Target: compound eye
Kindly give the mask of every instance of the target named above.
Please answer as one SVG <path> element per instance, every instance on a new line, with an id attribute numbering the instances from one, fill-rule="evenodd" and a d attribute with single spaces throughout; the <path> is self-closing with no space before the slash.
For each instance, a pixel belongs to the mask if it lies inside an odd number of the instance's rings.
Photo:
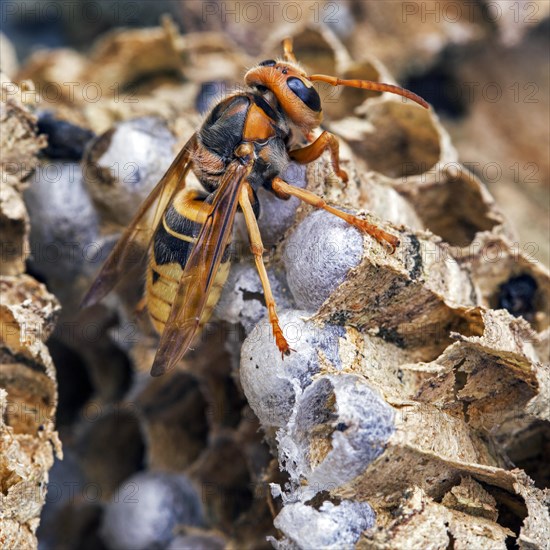
<path id="1" fill-rule="evenodd" d="M 299 78 L 293 77 L 288 77 L 287 82 L 289 87 L 310 110 L 317 112 L 321 111 L 321 103 L 320 98 L 316 90 L 312 87 L 307 87 Z"/>
<path id="2" fill-rule="evenodd" d="M 266 60 L 259 63 L 260 66 L 274 66 L 276 65 L 276 61 L 272 59 L 268 59 L 270 60 Z"/>

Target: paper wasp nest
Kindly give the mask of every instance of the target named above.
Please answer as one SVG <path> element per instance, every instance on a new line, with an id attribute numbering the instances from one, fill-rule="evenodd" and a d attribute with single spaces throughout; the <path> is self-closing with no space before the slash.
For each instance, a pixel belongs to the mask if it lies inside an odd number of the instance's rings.
<path id="1" fill-rule="evenodd" d="M 0 544 L 6 548 L 32 547 L 36 545 L 35 535 L 41 511 L 45 501 L 48 481 L 48 471 L 52 466 L 55 452 L 61 458 L 61 449 L 55 427 L 55 415 L 57 403 L 57 390 L 55 369 L 45 342 L 53 332 L 59 309 L 58 302 L 45 286 L 24 272 L 28 246 L 29 219 L 20 195 L 37 163 L 37 153 L 46 141 L 36 134 L 36 119 L 23 99 L 25 90 L 16 86 L 4 75 L 0 74 L 2 98 L 0 106 L 1 139 L 0 176 L 2 183 L 0 199 L 0 224 L 2 235 L 2 266 L 0 270 L 0 356 Z"/>
<path id="2" fill-rule="evenodd" d="M 243 225 L 235 223 L 235 262 L 214 317 L 180 368 L 155 380 L 148 375 L 158 341 L 145 316 L 134 312 L 141 294 L 142 266 L 128 265 L 129 277 L 103 303 L 81 313 L 76 306 L 124 224 L 201 120 L 200 114 L 256 60 L 280 55 L 279 34 L 293 34 L 297 56 L 309 71 L 392 82 L 392 76 L 378 58 L 362 55 L 367 34 L 355 29 L 345 37 L 353 58 L 338 39 L 347 29 L 303 25 L 283 26 L 268 40 L 250 39 L 264 50 L 257 59 L 243 53 L 227 36 L 244 43 L 242 26 L 218 32 L 182 34 L 168 21 L 161 27 L 113 32 L 100 39 L 87 58 L 69 49 L 35 53 L 18 72 L 41 88 L 60 79 L 99 83 L 104 95 L 95 103 L 78 94 L 33 107 L 33 114 L 12 98 L 3 104 L 2 119 L 17 128 L 17 149 L 9 149 L 2 166 L 10 181 L 2 193 L 1 222 L 14 251 L 31 250 L 31 256 L 12 253 L 3 264 L 3 351 L 0 440 L 5 449 L 0 458 L 2 543 L 32 544 L 56 440 L 53 421 L 57 395 L 52 355 L 60 384 L 57 423 L 66 456 L 53 467 L 39 534 L 44 549 L 92 544 L 100 548 L 427 548 L 506 548 L 512 540 L 524 549 L 545 549 L 550 538 L 548 449 L 550 410 L 549 324 L 550 282 L 547 269 L 514 246 L 518 236 L 479 177 L 465 168 L 436 114 L 392 96 L 344 90 L 335 102 L 325 96 L 326 128 L 340 136 L 343 165 L 351 177 L 346 187 L 333 175 L 326 155 L 306 168 L 290 164 L 284 178 L 380 225 L 401 238 L 395 254 L 329 214 L 261 193 L 260 229 L 268 246 L 268 271 L 286 337 L 294 351 L 284 362 L 271 339 L 261 285 L 249 255 Z M 379 39 L 374 52 L 398 72 L 420 51 L 419 67 L 430 67 L 434 59 L 415 31 L 406 36 L 408 47 Z M 383 26 L 385 19 L 375 4 L 345 2 L 347 16 L 364 9 Z M 486 38 L 487 27 L 463 23 L 461 38 L 467 43 Z M 56 302 L 40 283 L 23 273 L 26 260 L 29 271 L 47 283 L 63 307 L 54 333 Z M 37 323 L 40 336 L 28 343 L 17 329 L 28 318 Z M 461 40 L 438 29 L 431 34 L 438 51 Z M 38 420 L 18 420 L 14 403 L 41 411 Z M 29 171 L 12 175 L 5 166 L 22 156 Z M 54 244 L 59 255 L 54 263 L 36 252 Z M 29 479 L 42 489 L 28 497 L 22 492 Z M 47 144 L 34 129 L 36 123 L 49 140 L 39 161 L 36 153 Z M 185 12 L 192 20 L 195 3 L 186 3 Z M 59 175 L 50 183 L 48 167 Z"/>

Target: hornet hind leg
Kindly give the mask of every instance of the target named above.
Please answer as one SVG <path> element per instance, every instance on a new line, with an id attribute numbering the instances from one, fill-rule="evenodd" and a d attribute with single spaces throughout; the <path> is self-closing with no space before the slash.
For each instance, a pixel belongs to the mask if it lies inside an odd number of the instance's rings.
<path id="1" fill-rule="evenodd" d="M 272 180 L 272 189 L 278 196 L 283 197 L 294 196 L 315 207 L 323 209 L 340 218 L 345 220 L 345 221 L 370 235 L 382 244 L 387 243 L 391 248 L 393 253 L 399 244 L 399 239 L 393 235 L 384 231 L 368 221 L 328 205 L 324 199 L 307 190 L 295 187 L 290 185 L 280 178 L 278 176 Z"/>

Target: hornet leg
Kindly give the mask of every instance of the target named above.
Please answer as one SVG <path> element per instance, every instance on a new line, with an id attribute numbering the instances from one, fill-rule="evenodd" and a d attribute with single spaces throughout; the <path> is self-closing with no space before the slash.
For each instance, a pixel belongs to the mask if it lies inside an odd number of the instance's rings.
<path id="1" fill-rule="evenodd" d="M 308 164 L 317 159 L 328 149 L 331 155 L 331 160 L 334 171 L 338 177 L 342 179 L 345 184 L 348 180 L 348 175 L 344 170 L 340 168 L 339 161 L 339 143 L 337 137 L 327 131 L 323 131 L 315 141 L 303 148 L 294 150 L 289 153 L 290 158 L 301 164 Z"/>
<path id="2" fill-rule="evenodd" d="M 369 222 L 351 214 L 328 205 L 324 199 L 307 190 L 292 186 L 287 183 L 279 177 L 275 177 L 272 181 L 272 188 L 275 193 L 283 197 L 289 195 L 297 197 L 306 203 L 315 207 L 323 209 L 340 218 L 370 235 L 382 244 L 386 243 L 390 245 L 393 253 L 399 244 L 399 239 L 393 235 L 386 232 Z"/>
<path id="3" fill-rule="evenodd" d="M 245 184 L 242 188 L 239 202 L 245 218 L 250 240 L 251 250 L 254 255 L 256 265 L 262 284 L 270 321 L 277 346 L 283 356 L 289 354 L 291 350 L 286 340 L 280 327 L 278 317 L 276 311 L 276 306 L 263 260 L 263 256 L 264 249 L 260 233 L 250 200 L 249 195 L 249 185 Z"/>

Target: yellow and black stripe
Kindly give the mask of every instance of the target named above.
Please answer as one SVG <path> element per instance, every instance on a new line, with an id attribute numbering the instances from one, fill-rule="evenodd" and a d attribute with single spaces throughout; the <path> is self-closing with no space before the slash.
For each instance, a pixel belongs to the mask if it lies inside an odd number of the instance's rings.
<path id="1" fill-rule="evenodd" d="M 148 309 L 153 324 L 159 333 L 163 332 L 176 294 L 181 276 L 203 224 L 196 221 L 196 211 L 186 206 L 186 196 L 192 196 L 193 200 L 208 200 L 208 196 L 197 198 L 196 194 L 190 191 L 182 190 L 176 195 L 167 209 L 154 235 L 150 254 L 146 285 L 146 297 Z M 230 264 L 229 259 L 229 254 L 226 254 L 215 277 L 214 282 L 201 318 L 201 324 L 207 321 L 220 296 L 222 287 L 228 276 Z"/>

